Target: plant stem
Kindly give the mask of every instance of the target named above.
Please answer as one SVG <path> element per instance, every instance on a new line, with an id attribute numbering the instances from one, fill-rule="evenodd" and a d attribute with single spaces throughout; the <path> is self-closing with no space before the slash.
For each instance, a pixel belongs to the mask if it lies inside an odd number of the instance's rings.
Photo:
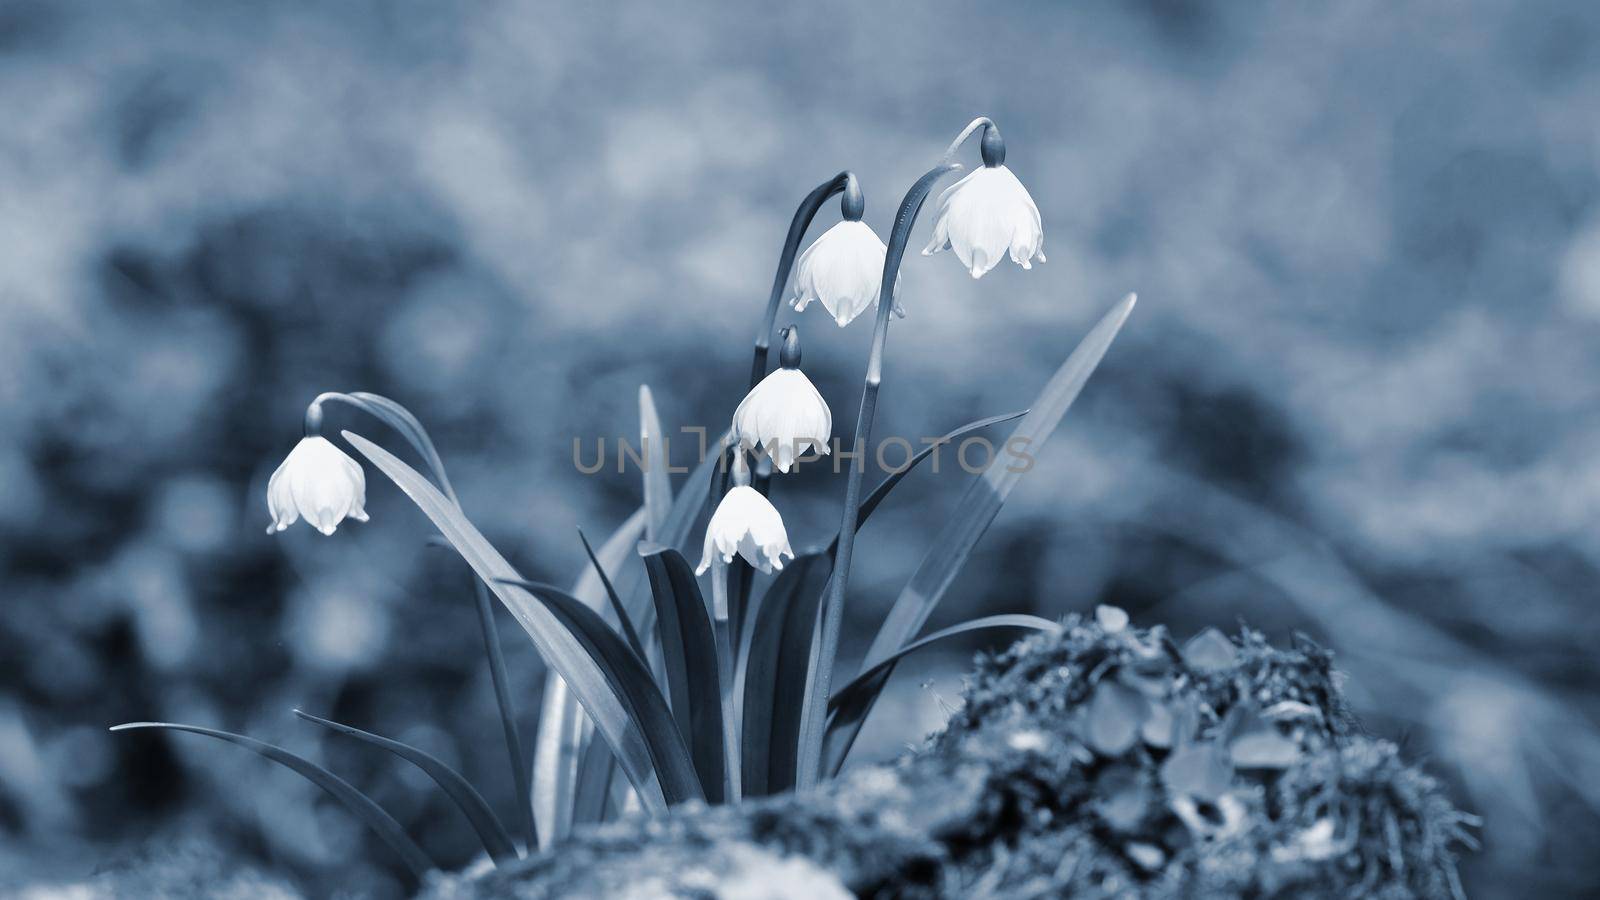
<path id="1" fill-rule="evenodd" d="M 821 756 L 831 678 L 841 627 L 845 595 L 855 539 L 862 478 L 881 381 L 888 326 L 894 304 L 894 290 L 909 236 L 928 193 L 939 179 L 962 166 L 942 162 L 922 176 L 904 196 L 888 242 L 873 336 L 853 444 L 834 565 L 827 599 L 822 612 L 821 640 L 812 671 L 803 726 L 797 779 L 800 789 L 814 785 L 820 776 Z"/>
<path id="2" fill-rule="evenodd" d="M 980 128 L 991 129 L 996 127 L 990 117 L 980 116 L 971 121 L 958 135 L 948 147 L 942 159 L 943 163 L 947 164 L 951 163 L 960 147 L 965 141 L 969 137 Z"/>
<path id="3" fill-rule="evenodd" d="M 736 577 L 735 569 L 722 562 L 720 554 L 714 557 L 711 573 L 713 596 L 713 624 L 718 666 L 719 688 L 723 726 L 726 783 L 723 801 L 730 804 L 738 801 L 742 785 L 740 741 L 734 689 L 735 659 L 738 650 L 728 616 L 724 614 L 728 611 L 727 591 L 730 580 Z"/>
<path id="4" fill-rule="evenodd" d="M 851 185 L 855 209 L 849 214 L 859 217 L 862 198 L 854 175 L 846 169 L 814 188 L 800 203 L 791 221 L 770 292 L 762 324 L 754 343 L 752 366 L 747 390 L 753 390 L 766 376 L 771 336 L 800 245 L 810 225 L 824 203 L 834 195 L 846 191 Z M 734 634 L 742 636 L 744 623 L 743 609 L 753 582 L 753 570 L 740 559 L 733 563 L 732 604 L 734 611 Z M 764 497 L 768 495 L 771 476 L 771 462 L 764 457 L 757 464 L 752 480 L 752 487 Z"/>
<path id="5" fill-rule="evenodd" d="M 795 212 L 782 251 L 770 294 L 762 327 L 756 338 L 749 388 L 753 389 L 766 375 L 770 339 L 784 291 L 790 276 L 800 243 L 815 216 L 825 201 L 835 194 L 842 192 L 854 177 L 849 171 L 842 171 L 831 179 L 819 185 L 806 196 Z"/>
<path id="6" fill-rule="evenodd" d="M 518 807 L 526 834 L 528 851 L 532 853 L 538 850 L 538 834 L 532 806 L 529 760 L 525 757 L 515 716 L 503 652 L 487 588 L 481 580 L 474 576 L 475 602 L 513 775 Z M 423 459 L 442 492 L 459 510 L 460 504 L 431 439 L 416 417 L 395 401 L 372 394 L 328 392 L 316 397 L 309 406 L 306 417 L 308 429 L 314 420 L 320 426 L 322 404 L 327 401 L 338 401 L 356 407 L 388 425 L 405 438 Z"/>
<path id="7" fill-rule="evenodd" d="M 725 802 L 732 804 L 740 802 L 742 787 L 740 724 L 737 716 L 735 698 L 735 657 L 738 650 L 728 618 L 714 620 L 715 636 L 717 646 L 724 741 L 726 785 Z M 718 572 L 715 576 L 723 576 L 730 573 Z"/>

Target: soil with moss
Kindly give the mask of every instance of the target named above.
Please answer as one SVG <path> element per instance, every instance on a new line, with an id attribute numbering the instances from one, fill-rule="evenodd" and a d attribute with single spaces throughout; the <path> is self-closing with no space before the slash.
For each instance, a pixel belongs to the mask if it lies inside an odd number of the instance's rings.
<path id="1" fill-rule="evenodd" d="M 1283 650 L 1248 629 L 1231 639 L 1209 629 L 1179 647 L 1162 628 L 1134 629 L 1120 611 L 1102 606 L 1094 618 L 1069 618 L 1058 633 L 1038 635 L 979 661 L 961 709 L 941 734 L 895 764 L 858 769 L 812 793 L 763 799 L 731 808 L 681 807 L 668 819 L 631 818 L 584 832 L 551 851 L 480 876 L 440 876 L 424 893 L 433 898 L 709 897 L 728 898 L 946 897 L 1212 898 L 1297 897 L 1460 898 L 1455 853 L 1470 844 L 1470 816 L 1456 810 L 1434 779 L 1401 759 L 1395 745 L 1363 734 L 1344 701 L 1329 653 L 1299 637 Z"/>

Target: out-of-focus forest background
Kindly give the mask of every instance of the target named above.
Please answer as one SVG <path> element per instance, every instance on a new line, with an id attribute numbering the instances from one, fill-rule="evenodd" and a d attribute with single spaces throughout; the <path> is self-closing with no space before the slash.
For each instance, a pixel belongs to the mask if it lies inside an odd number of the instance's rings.
<path id="1" fill-rule="evenodd" d="M 1048 263 L 1026 273 L 1007 262 L 976 283 L 948 256 L 907 261 L 877 433 L 929 437 L 975 417 L 1025 406 L 1093 320 L 1126 290 L 1142 294 L 1129 326 L 931 624 L 1004 610 L 1056 616 L 1109 601 L 1182 634 L 1243 619 L 1280 637 L 1299 628 L 1335 650 L 1367 726 L 1424 759 L 1487 824 L 1464 876 L 1476 896 L 1590 896 L 1600 878 L 1600 664 L 1596 582 L 1600 543 L 1600 7 L 1582 2 L 1109 3 L 705 4 L 3 2 L 0 13 L 0 557 L 0 880 L 7 886 L 80 882 L 98 866 L 182 846 L 313 894 L 395 891 L 393 858 L 314 787 L 242 750 L 187 736 L 108 735 L 109 723 L 173 719 L 248 731 L 320 760 L 373 794 L 444 864 L 468 864 L 475 838 L 448 802 L 403 763 L 293 721 L 296 706 L 411 741 L 460 766 L 512 821 L 510 785 L 464 566 L 425 544 L 427 522 L 381 475 L 369 469 L 370 524 L 266 537 L 265 479 L 298 438 L 303 405 L 321 390 L 373 390 L 402 400 L 430 425 L 468 512 L 529 577 L 570 582 L 584 561 L 574 527 L 602 538 L 638 504 L 637 473 L 578 474 L 572 439 L 637 435 L 636 387 L 651 384 L 667 425 L 720 426 L 741 395 L 754 331 L 793 206 L 810 187 L 846 166 L 862 177 L 871 225 L 885 235 L 898 197 L 972 115 L 994 116 L 1043 215 Z M 853 662 L 967 478 L 949 463 L 912 476 L 862 535 L 842 659 Z M 859 759 L 883 759 L 939 724 L 976 644 L 906 664 L 858 746 Z M 806 368 L 848 429 L 870 330 L 806 314 Z M 836 523 L 841 482 L 822 467 L 776 488 L 796 545 L 821 540 Z M 509 618 L 503 632 L 528 736 L 543 673 Z M 332 422 L 400 447 L 381 427 L 337 410 Z"/>

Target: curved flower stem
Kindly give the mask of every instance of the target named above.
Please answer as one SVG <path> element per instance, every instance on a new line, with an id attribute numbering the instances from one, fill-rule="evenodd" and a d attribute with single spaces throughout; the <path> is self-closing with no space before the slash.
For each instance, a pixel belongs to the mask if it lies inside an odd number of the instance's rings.
<path id="1" fill-rule="evenodd" d="M 748 389 L 753 390 L 766 375 L 772 333 L 785 289 L 788 283 L 800 245 L 810 225 L 824 203 L 836 194 L 846 193 L 843 213 L 859 219 L 863 202 L 858 182 L 853 173 L 845 170 L 813 189 L 800 203 L 791 221 L 770 292 L 761 328 L 754 342 L 753 357 Z M 742 612 L 753 582 L 753 571 L 740 559 L 733 564 L 733 603 L 736 610 L 733 626 L 736 634 L 742 634 L 743 619 Z M 752 485 L 763 497 L 768 496 L 771 474 L 770 462 L 763 457 L 753 474 Z M 720 493 L 713 497 L 713 505 L 720 497 Z"/>
<path id="2" fill-rule="evenodd" d="M 822 739 L 825 733 L 826 707 L 841 628 L 844 600 L 855 540 L 862 479 L 881 380 L 888 325 L 894 303 L 879 301 L 854 440 L 832 577 L 822 615 L 820 641 L 810 679 L 803 716 L 797 781 L 800 789 L 814 785 L 820 774 Z M 905 195 L 896 217 L 887 247 L 879 298 L 892 298 L 909 236 L 928 193 L 940 178 L 963 167 L 943 162 L 923 175 Z"/>
<path id="3" fill-rule="evenodd" d="M 993 129 L 997 126 L 988 116 L 980 116 L 971 121 L 959 134 L 948 147 L 942 159 L 943 164 L 950 164 L 961 146 L 968 138 L 980 128 Z"/>
<path id="4" fill-rule="evenodd" d="M 723 725 L 726 782 L 724 794 L 726 803 L 735 804 L 740 800 L 742 787 L 740 722 L 737 707 L 738 694 L 735 690 L 735 661 L 738 651 L 735 628 L 727 617 L 714 617 L 714 633 L 717 656 L 720 700 Z M 732 574 L 731 569 L 719 561 L 713 563 L 712 575 L 714 592 L 723 595 L 720 599 L 726 604 L 726 581 Z"/>
<path id="5" fill-rule="evenodd" d="M 838 175 L 819 185 L 806 196 L 795 212 L 781 253 L 778 267 L 771 290 L 762 327 L 755 340 L 754 355 L 749 388 L 753 389 L 765 376 L 771 336 L 784 291 L 791 273 L 799 245 L 817 212 L 830 197 L 845 190 L 847 185 L 856 179 L 850 171 L 841 171 Z"/>
<path id="6" fill-rule="evenodd" d="M 741 557 L 736 557 L 731 566 L 732 577 L 730 585 L 730 605 L 732 624 L 735 636 L 742 635 L 744 626 L 748 623 L 747 609 L 753 583 L 754 569 Z M 763 455 L 751 465 L 751 486 L 764 497 L 768 495 L 773 469 L 769 455 Z"/>
<path id="7" fill-rule="evenodd" d="M 539 848 L 537 826 L 533 816 L 529 763 L 524 754 L 513 706 L 502 646 L 500 642 L 487 587 L 480 578 L 473 576 L 475 603 L 512 770 L 520 815 L 524 823 L 529 853 Z M 442 493 L 459 508 L 460 504 L 430 437 L 415 416 L 395 401 L 373 394 L 361 392 L 353 393 L 325 392 L 314 399 L 308 407 L 306 417 L 307 429 L 320 428 L 323 403 L 333 401 L 345 403 L 371 415 L 388 425 L 403 437 L 423 459 Z"/>

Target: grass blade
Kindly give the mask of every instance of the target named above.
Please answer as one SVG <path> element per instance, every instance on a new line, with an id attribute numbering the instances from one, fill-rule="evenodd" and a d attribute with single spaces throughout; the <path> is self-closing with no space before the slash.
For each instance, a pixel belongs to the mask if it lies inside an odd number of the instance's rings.
<path id="1" fill-rule="evenodd" d="M 539 843 L 536 812 L 533 808 L 530 777 L 511 699 L 503 652 L 487 592 L 481 581 L 473 578 L 475 608 L 478 615 L 514 782 L 519 796 L 518 805 L 530 849 Z M 459 509 L 459 503 L 439 455 L 429 435 L 418 419 L 402 404 L 381 395 L 365 392 L 342 393 L 332 392 L 320 396 L 316 402 L 333 400 L 350 404 L 388 425 L 405 439 L 421 457 L 442 493 Z"/>
<path id="2" fill-rule="evenodd" d="M 533 641 L 545 663 L 568 684 L 607 742 L 647 809 L 665 813 L 665 798 L 637 723 L 631 720 L 607 679 L 574 635 L 543 605 L 524 590 L 503 580 L 520 580 L 517 572 L 488 542 L 453 504 L 422 476 L 381 447 L 350 431 L 342 432 L 347 441 L 406 493 L 420 508 L 515 617 Z"/>
<path id="3" fill-rule="evenodd" d="M 579 756 L 585 725 L 564 682 L 558 679 L 547 679 L 534 765 L 535 809 L 541 814 L 540 821 L 555 823 L 544 829 L 550 840 L 558 840 L 570 831 L 575 783 L 581 775 L 582 760 L 594 758 L 586 754 Z M 625 608 L 640 634 L 649 635 L 655 630 L 656 616 L 653 598 L 639 567 L 625 566 L 644 531 L 646 512 L 642 507 L 633 518 L 599 549 L 598 555 L 606 570 L 619 573 L 617 587 Z M 707 502 L 706 491 L 690 489 L 678 492 L 658 536 L 659 543 L 681 548 Z M 581 599 L 599 601 L 599 582 L 592 570 L 586 570 L 573 593 Z M 707 451 L 686 484 L 698 486 L 707 482 L 719 456 Z M 720 447 L 729 435 L 724 432 L 706 447 Z M 660 663 L 659 653 L 646 656 L 653 667 Z M 603 765 L 616 766 L 615 757 L 607 757 Z"/>
<path id="4" fill-rule="evenodd" d="M 673 715 L 684 741 L 690 746 L 707 800 L 713 804 L 723 802 L 726 773 L 718 652 L 711 618 L 690 565 L 676 549 L 656 544 L 643 544 L 640 548 L 651 585 Z"/>
<path id="5" fill-rule="evenodd" d="M 900 594 L 866 654 L 862 669 L 873 667 L 911 640 L 927 619 L 1024 472 L 1012 470 L 1012 466 L 994 464 L 972 484 Z M 1136 297 L 1130 293 L 1103 317 L 1056 372 L 1006 443 L 1008 447 L 1020 439 L 1035 453 L 1049 437 L 1081 391 L 1132 310 Z"/>
<path id="6" fill-rule="evenodd" d="M 908 475 L 916 466 L 942 446 L 953 443 L 971 432 L 1019 418 L 1027 414 L 1028 409 L 980 419 L 970 422 L 944 435 L 936 442 L 925 447 L 914 455 L 900 470 L 890 473 L 878 484 L 858 506 L 858 526 L 864 523 L 898 483 Z M 837 544 L 837 533 L 829 550 Z"/>
<path id="7" fill-rule="evenodd" d="M 685 488 L 677 494 L 655 542 L 662 545 L 681 549 L 709 498 L 704 486 L 709 483 L 712 472 L 722 458 L 718 451 L 731 437 L 731 431 L 724 431 L 707 444 L 700 461 L 684 483 Z"/>
<path id="8" fill-rule="evenodd" d="M 615 769 L 609 750 L 604 741 L 591 739 L 585 748 L 578 769 L 573 795 L 572 824 L 576 826 L 600 823 L 604 820 L 607 803 L 610 795 Z"/>
<path id="9" fill-rule="evenodd" d="M 417 451 L 437 480 L 441 491 L 455 503 L 456 496 L 446 474 L 442 461 L 429 435 L 418 419 L 406 408 L 397 402 L 384 396 L 366 392 L 353 392 L 339 396 L 387 424 L 396 431 Z"/>
<path id="10" fill-rule="evenodd" d="M 419 884 L 436 868 L 425 854 L 408 836 L 398 822 L 375 802 L 347 782 L 322 767 L 278 746 L 239 734 L 191 725 L 156 722 L 136 722 L 114 726 L 110 730 L 114 732 L 145 729 L 159 729 L 199 734 L 240 745 L 294 771 L 335 797 L 348 809 L 379 835 L 400 857 Z"/>
<path id="11" fill-rule="evenodd" d="M 592 727 L 563 680 L 558 675 L 545 680 L 539 727 L 536 732 L 532 779 L 533 807 L 540 823 L 546 846 L 567 836 L 571 829 L 577 783 L 582 776 L 582 768 L 589 759 L 601 758 L 603 765 L 614 768 L 616 761 L 610 754 L 590 754 L 583 750 L 584 741 L 592 738 Z M 624 593 L 641 581 L 642 567 L 625 567 L 645 529 L 646 512 L 641 506 L 602 544 L 596 555 L 605 570 L 619 572 Z M 586 566 L 570 592 L 592 608 L 602 605 L 603 587 L 595 568 Z"/>
<path id="12" fill-rule="evenodd" d="M 864 673 L 910 642 L 927 620 L 1024 472 L 996 463 L 973 482 L 901 592 L 868 649 L 861 667 Z M 1105 314 L 1057 370 L 1005 444 L 1020 440 L 1035 453 L 1049 437 L 1074 402 L 1133 309 L 1136 297 L 1130 293 Z M 841 724 L 840 729 L 851 733 L 841 738 L 848 747 L 866 712 L 853 725 Z"/>
<path id="13" fill-rule="evenodd" d="M 641 448 L 644 458 L 643 485 L 644 505 L 647 511 L 646 540 L 658 541 L 673 502 L 669 471 L 668 445 L 649 387 L 641 384 L 639 392 Z"/>
<path id="14" fill-rule="evenodd" d="M 643 661 L 647 659 L 646 650 L 626 611 L 618 594 L 600 561 L 580 528 L 578 532 L 581 541 L 598 578 L 603 587 L 613 612 L 619 620 L 619 626 L 631 650 Z"/>
<path id="15" fill-rule="evenodd" d="M 1055 631 L 1060 627 L 1057 623 L 1040 617 L 1024 614 L 1000 614 L 967 621 L 935 632 L 904 646 L 885 659 L 868 668 L 829 698 L 829 721 L 824 743 L 825 771 L 837 775 L 867 715 L 901 659 L 921 648 L 954 636 L 991 628 L 1021 628 L 1042 631 Z"/>
<path id="16" fill-rule="evenodd" d="M 434 756 L 407 744 L 295 709 L 294 714 L 302 719 L 381 748 L 414 765 L 428 775 L 460 809 L 479 836 L 486 850 L 496 865 L 518 859 L 518 854 L 509 834 L 478 791 L 462 776 Z"/>
<path id="17" fill-rule="evenodd" d="M 602 672 L 644 737 L 648 753 L 669 804 L 704 798 L 687 746 L 674 725 L 671 711 L 641 659 L 634 654 L 597 613 L 580 600 L 551 585 L 519 580 L 515 584 L 543 602 L 580 642 Z"/>
<path id="18" fill-rule="evenodd" d="M 752 626 L 744 672 L 742 762 L 743 792 L 746 797 L 766 796 L 794 788 L 798 764 L 799 734 L 815 622 L 831 560 L 829 553 L 802 553 L 778 574 L 759 605 Z"/>

